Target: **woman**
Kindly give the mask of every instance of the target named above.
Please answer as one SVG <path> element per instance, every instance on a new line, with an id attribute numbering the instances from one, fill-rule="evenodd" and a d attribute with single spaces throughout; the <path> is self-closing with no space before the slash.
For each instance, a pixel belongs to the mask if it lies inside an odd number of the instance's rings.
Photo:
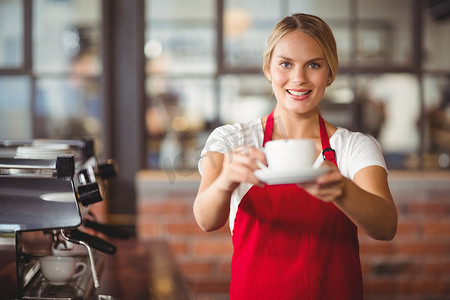
<path id="1" fill-rule="evenodd" d="M 303 14 L 295 14 L 281 20 L 271 33 L 264 56 L 263 67 L 264 74 L 271 83 L 277 102 L 272 114 L 245 124 L 227 125 L 217 128 L 208 139 L 199 164 L 202 179 L 194 205 L 194 214 L 199 225 L 205 232 L 222 228 L 228 221 L 232 232 L 234 250 L 231 267 L 230 299 L 363 299 L 362 280 L 357 233 L 357 227 L 377 240 L 390 240 L 395 236 L 397 224 L 397 211 L 388 187 L 386 166 L 380 149 L 370 137 L 336 127 L 322 119 L 318 107 L 326 88 L 334 81 L 338 66 L 336 44 L 330 28 L 319 17 Z M 267 163 L 261 149 L 268 140 L 306 138 L 315 140 L 317 155 L 315 166 L 327 167 L 330 171 L 310 183 L 278 185 L 266 185 L 255 176 L 254 171 L 258 169 L 257 160 Z"/>

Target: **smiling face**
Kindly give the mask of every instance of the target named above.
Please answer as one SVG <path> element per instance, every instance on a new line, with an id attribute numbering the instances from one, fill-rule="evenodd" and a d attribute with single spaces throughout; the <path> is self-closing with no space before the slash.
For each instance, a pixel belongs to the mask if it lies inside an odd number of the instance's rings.
<path id="1" fill-rule="evenodd" d="M 269 66 L 265 73 L 267 77 L 272 83 L 273 90 L 278 103 L 278 108 L 299 114 L 303 114 L 314 113 L 317 109 L 331 78 L 330 75 L 330 69 L 327 63 L 324 52 L 315 39 L 305 33 L 295 30 L 284 35 L 277 43 L 274 48 Z"/>

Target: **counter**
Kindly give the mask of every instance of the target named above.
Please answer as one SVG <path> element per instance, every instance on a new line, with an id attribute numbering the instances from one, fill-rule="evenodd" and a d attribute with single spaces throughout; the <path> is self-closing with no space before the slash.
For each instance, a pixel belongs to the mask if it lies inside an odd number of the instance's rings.
<path id="1" fill-rule="evenodd" d="M 93 291 L 93 299 L 96 299 L 95 295 L 106 295 L 111 296 L 115 300 L 134 300 L 138 299 L 167 300 L 178 300 L 191 299 L 189 289 L 185 283 L 177 264 L 167 243 L 160 239 L 154 239 L 144 242 L 140 242 L 135 239 L 128 240 L 114 240 L 113 242 L 117 247 L 117 252 L 113 255 L 107 255 L 99 275 L 100 281 L 100 288 Z"/>

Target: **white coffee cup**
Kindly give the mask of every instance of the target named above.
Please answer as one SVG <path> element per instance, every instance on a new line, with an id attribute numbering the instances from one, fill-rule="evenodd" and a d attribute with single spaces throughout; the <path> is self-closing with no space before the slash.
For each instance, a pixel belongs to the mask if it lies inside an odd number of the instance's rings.
<path id="1" fill-rule="evenodd" d="M 44 277 L 50 284 L 55 285 L 64 285 L 70 280 L 80 276 L 85 272 L 87 268 L 87 264 L 78 260 L 77 258 L 68 256 L 45 256 L 40 258 L 39 259 L 42 273 Z"/>
<path id="2" fill-rule="evenodd" d="M 283 171 L 290 172 L 312 167 L 316 158 L 315 144 L 313 140 L 309 139 L 282 139 L 280 140 L 273 140 L 266 143 L 264 150 L 269 169 L 275 171 Z"/>

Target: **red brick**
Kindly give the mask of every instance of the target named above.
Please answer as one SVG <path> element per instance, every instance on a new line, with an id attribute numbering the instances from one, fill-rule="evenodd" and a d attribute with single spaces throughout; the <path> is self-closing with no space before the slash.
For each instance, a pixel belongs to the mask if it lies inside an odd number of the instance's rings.
<path id="1" fill-rule="evenodd" d="M 194 253 L 198 255 L 231 255 L 233 251 L 233 246 L 230 240 L 222 239 L 209 240 L 196 242 L 194 246 Z"/>
<path id="2" fill-rule="evenodd" d="M 170 222 L 167 226 L 167 231 L 169 235 L 183 235 L 187 236 L 194 235 L 206 235 L 206 233 L 200 229 L 195 220 L 191 220 L 193 221 L 175 222 Z"/>
<path id="3" fill-rule="evenodd" d="M 395 280 L 399 276 L 409 276 L 410 274 L 414 274 L 423 272 L 423 265 L 422 263 L 412 259 L 404 260 L 388 258 L 382 259 L 384 260 L 378 259 L 373 261 L 371 265 L 370 272 L 368 275 L 373 276 L 380 279 L 382 278 L 391 280 Z"/>
<path id="4" fill-rule="evenodd" d="M 137 225 L 137 229 L 139 236 L 145 237 L 160 236 L 162 235 L 163 229 L 161 228 L 163 228 L 162 224 L 154 222 L 139 222 Z"/>
<path id="5" fill-rule="evenodd" d="M 229 278 L 228 280 L 218 279 L 205 279 L 201 280 L 197 280 L 188 282 L 190 286 L 192 291 L 195 293 L 224 293 L 228 294 L 230 285 Z"/>
<path id="6" fill-rule="evenodd" d="M 399 244 L 396 244 L 395 249 L 398 254 L 402 254 L 425 255 L 439 255 L 437 254 L 445 255 L 449 253 L 450 248 L 450 244 L 447 242 L 438 242 L 440 241 L 434 242 L 419 241 L 415 242 L 407 242 Z"/>
<path id="7" fill-rule="evenodd" d="M 396 286 L 394 282 L 391 281 L 393 280 L 387 279 L 372 279 L 370 280 L 364 280 L 364 293 L 367 294 L 392 294 L 396 292 Z"/>
<path id="8" fill-rule="evenodd" d="M 447 236 L 447 240 L 450 240 L 450 221 L 446 220 L 442 220 L 440 221 L 429 221 L 424 224 L 424 235 L 427 236 L 438 236 L 443 238 Z"/>
<path id="9" fill-rule="evenodd" d="M 143 202 L 138 205 L 138 213 L 142 215 L 183 215 L 191 212 L 185 203 L 181 202 Z"/>
<path id="10" fill-rule="evenodd" d="M 221 274 L 231 274 L 231 257 L 230 255 L 230 259 L 227 259 L 223 261 L 219 262 L 218 268 L 218 272 Z"/>
<path id="11" fill-rule="evenodd" d="M 439 216 L 444 216 L 446 215 L 447 205 L 446 203 L 439 203 L 427 202 L 423 203 L 414 202 L 406 204 L 406 213 L 409 214 L 407 213 L 426 215 L 434 217 Z"/>
<path id="12" fill-rule="evenodd" d="M 229 236 L 231 239 L 231 234 L 230 229 L 228 223 L 223 226 L 223 227 L 213 233 L 221 234 L 227 236 Z"/>
<path id="13" fill-rule="evenodd" d="M 187 246 L 186 241 L 179 241 L 179 242 L 168 239 L 167 241 L 171 249 L 175 256 L 180 255 L 186 254 L 187 252 Z"/>
<path id="14" fill-rule="evenodd" d="M 181 262 L 179 263 L 182 273 L 186 275 L 188 277 L 195 275 L 203 275 L 212 273 L 213 267 L 211 263 L 211 262 L 190 261 L 188 262 Z"/>
<path id="15" fill-rule="evenodd" d="M 398 286 L 400 294 L 407 294 L 416 295 L 420 294 L 427 295 L 443 295 L 447 294 L 450 290 L 449 284 L 449 280 L 436 278 L 434 279 L 410 279 L 399 282 Z"/>
<path id="16" fill-rule="evenodd" d="M 438 275 L 447 276 L 447 278 L 450 278 L 450 265 L 449 257 L 446 257 L 444 261 L 444 258 L 443 258 L 437 261 L 431 262 L 429 261 L 424 263 L 424 267 L 423 272 L 431 276 L 432 275 Z M 450 279 L 448 281 L 450 287 Z"/>
<path id="17" fill-rule="evenodd" d="M 416 220 L 412 221 L 399 221 L 397 228 L 397 232 L 395 238 L 395 239 L 414 236 L 418 235 L 422 231 L 422 227 L 421 223 Z"/>

